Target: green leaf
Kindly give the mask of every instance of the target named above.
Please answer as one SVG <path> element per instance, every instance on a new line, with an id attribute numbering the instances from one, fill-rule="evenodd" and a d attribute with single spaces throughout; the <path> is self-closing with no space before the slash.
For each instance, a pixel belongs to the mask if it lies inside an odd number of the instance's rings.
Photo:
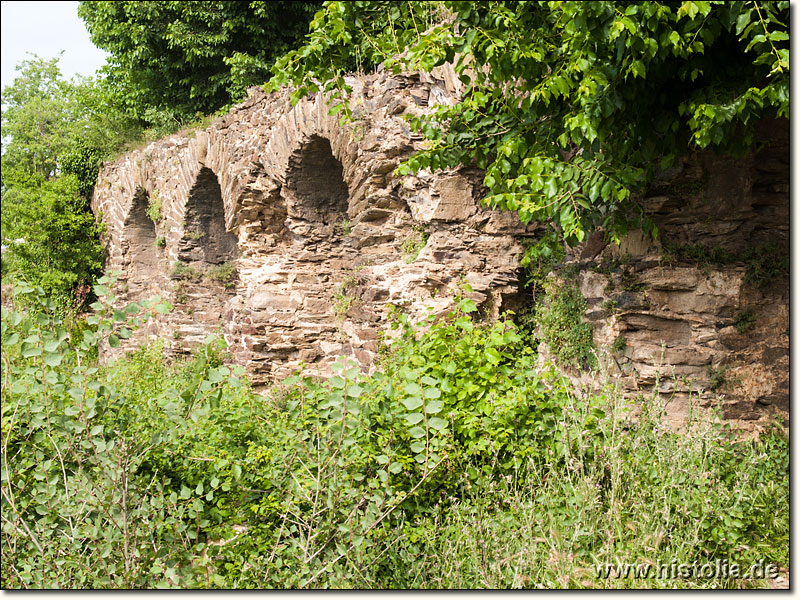
<path id="1" fill-rule="evenodd" d="M 415 382 L 411 382 L 406 384 L 404 389 L 408 395 L 413 396 L 418 396 L 422 394 L 422 390 L 419 384 Z"/>
<path id="2" fill-rule="evenodd" d="M 429 428 L 439 431 L 444 430 L 447 426 L 447 421 L 441 418 L 437 417 L 431 417 L 428 421 Z"/>
<path id="3" fill-rule="evenodd" d="M 426 388 L 424 392 L 424 397 L 427 399 L 435 399 L 441 397 L 441 391 L 437 388 Z"/>
<path id="4" fill-rule="evenodd" d="M 170 312 L 174 307 L 167 301 L 157 303 L 154 307 L 155 311 L 160 314 L 166 314 Z"/>
<path id="5" fill-rule="evenodd" d="M 356 398 L 360 397 L 363 391 L 363 387 L 359 385 L 350 385 L 347 390 L 347 394 L 349 397 Z"/>
<path id="6" fill-rule="evenodd" d="M 423 402 L 422 398 L 418 397 L 411 397 L 403 400 L 402 403 L 407 410 L 412 411 L 422 406 Z"/>
<path id="7" fill-rule="evenodd" d="M 421 412 L 417 412 L 415 413 L 409 413 L 403 416 L 409 425 L 414 425 L 418 423 L 423 420 L 424 416 Z"/>
<path id="8" fill-rule="evenodd" d="M 417 438 L 423 437 L 426 435 L 425 431 L 426 430 L 421 427 L 417 426 L 410 428 L 409 433 L 412 437 Z"/>
<path id="9" fill-rule="evenodd" d="M 443 401 L 430 401 L 426 403 L 425 412 L 429 414 L 434 414 L 439 413 L 442 409 L 443 405 Z"/>
<path id="10" fill-rule="evenodd" d="M 61 364 L 62 358 L 60 354 L 49 352 L 51 353 L 44 353 L 43 358 L 44 364 L 51 367 L 55 367 Z"/>

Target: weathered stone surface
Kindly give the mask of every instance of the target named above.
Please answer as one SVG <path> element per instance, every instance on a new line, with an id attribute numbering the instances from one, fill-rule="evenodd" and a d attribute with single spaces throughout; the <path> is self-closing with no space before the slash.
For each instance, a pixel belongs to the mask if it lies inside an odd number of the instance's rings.
<path id="1" fill-rule="evenodd" d="M 756 429 L 776 411 L 788 416 L 789 346 L 788 275 L 762 288 L 747 281 L 748 264 L 734 261 L 727 264 L 699 264 L 689 261 L 677 262 L 662 251 L 661 241 L 724 248 L 735 257 L 750 248 L 774 244 L 775 262 L 788 255 L 789 196 L 788 191 L 788 131 L 775 121 L 761 124 L 759 151 L 738 160 L 702 151 L 686 158 L 679 168 L 664 174 L 644 204 L 661 232 L 658 241 L 634 231 L 617 246 L 610 245 L 598 250 L 602 244 L 593 238 L 572 251 L 568 259 L 584 266 L 578 281 L 588 306 L 586 317 L 594 325 L 594 341 L 609 371 L 623 376 L 623 386 L 632 397 L 650 391 L 658 380 L 658 389 L 672 398 L 667 406 L 668 418 L 678 426 L 691 409 L 719 406 L 724 417 L 735 420 L 745 429 Z M 750 330 L 741 331 L 734 325 L 748 312 L 753 320 Z"/>
<path id="2" fill-rule="evenodd" d="M 149 336 L 166 339 L 172 352 L 187 352 L 209 334 L 222 332 L 236 361 L 246 366 L 254 383 L 265 383 L 287 375 L 303 361 L 322 373 L 336 355 L 346 354 L 368 365 L 377 350 L 377 333 L 386 328 L 389 304 L 400 305 L 415 319 L 422 319 L 430 306 L 437 314 L 447 310 L 460 280 L 470 281 L 479 300 L 492 303 L 495 315 L 515 293 L 521 248 L 515 235 L 534 235 L 535 227 L 524 227 L 513 214 L 479 208 L 481 174 L 472 168 L 396 178 L 393 172 L 399 162 L 421 146 L 419 136 L 412 135 L 402 115 L 424 113 L 432 103 L 453 103 L 461 85 L 448 68 L 429 75 L 391 76 L 385 73 L 349 79 L 354 122 L 341 126 L 321 94 L 310 97 L 291 107 L 288 89 L 268 95 L 254 88 L 247 100 L 203 131 L 177 134 L 126 155 L 100 172 L 92 205 L 107 225 L 108 270 L 123 272 L 117 287 L 122 302 L 159 294 L 173 302 L 177 309 L 137 334 L 131 344 Z M 149 199 L 160 199 L 164 218 L 155 226 L 145 213 Z M 219 281 L 219 266 L 233 266 L 231 280 Z"/>
<path id="3" fill-rule="evenodd" d="M 341 126 L 319 93 L 291 106 L 288 89 L 267 95 L 259 89 L 205 130 L 177 134 L 130 153 L 101 170 L 91 207 L 107 224 L 108 270 L 123 273 L 116 287 L 122 303 L 159 294 L 175 303 L 176 310 L 141 329 L 130 343 L 161 337 L 173 353 L 188 353 L 209 334 L 223 333 L 235 361 L 245 366 L 257 386 L 282 378 L 302 364 L 323 374 L 336 355 L 346 354 L 370 369 L 380 334 L 397 335 L 386 327 L 390 304 L 402 307 L 415 320 L 448 312 L 454 291 L 466 280 L 483 315 L 494 318 L 507 308 L 518 310 L 524 301 L 517 282 L 522 240 L 538 236 L 538 225 L 524 226 L 514 213 L 482 208 L 482 173 L 472 167 L 397 177 L 394 168 L 423 144 L 420 134 L 411 134 L 403 115 L 423 115 L 431 106 L 455 102 L 462 86 L 450 68 L 430 74 L 390 75 L 384 72 L 349 79 L 354 122 Z M 662 233 L 657 241 L 634 230 L 617 246 L 606 245 L 601 234 L 592 235 L 566 258 L 583 266 L 578 279 L 601 358 L 632 399 L 655 388 L 671 397 L 666 410 L 677 423 L 694 409 L 720 403 L 725 417 L 754 423 L 774 412 L 788 412 L 788 280 L 778 281 L 763 290 L 746 281 L 746 264 L 701 265 L 669 259 L 660 243 L 718 245 L 735 254 L 769 242 L 788 249 L 788 135 L 777 122 L 763 124 L 758 152 L 738 160 L 705 152 L 688 156 L 678 167 L 662 174 L 642 202 Z M 742 333 L 734 325 L 745 310 L 754 314 L 753 330 Z M 155 225 L 146 215 L 149 201 L 161 201 L 163 218 Z"/>

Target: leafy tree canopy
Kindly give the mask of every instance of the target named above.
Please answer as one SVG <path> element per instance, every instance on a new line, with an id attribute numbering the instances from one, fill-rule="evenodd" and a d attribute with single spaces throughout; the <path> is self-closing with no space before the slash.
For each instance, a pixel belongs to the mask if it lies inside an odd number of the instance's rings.
<path id="1" fill-rule="evenodd" d="M 632 199 L 660 168 L 668 167 L 692 147 L 739 151 L 751 144 L 755 121 L 766 116 L 789 117 L 789 64 L 788 1 L 714 2 L 462 2 L 428 3 L 361 1 L 328 2 L 312 23 L 305 45 L 275 63 L 271 85 L 295 84 L 294 99 L 321 89 L 344 99 L 348 91 L 343 74 L 352 67 L 354 51 L 365 65 L 383 63 L 397 70 L 429 70 L 450 61 L 466 87 L 462 100 L 453 106 L 438 106 L 429 118 L 412 120 L 433 144 L 400 167 L 401 174 L 427 167 L 435 169 L 473 162 L 485 169 L 489 205 L 517 211 L 524 222 L 535 220 L 551 223 L 550 243 L 560 238 L 574 245 L 600 225 L 616 240 L 633 224 L 657 235 Z M 532 253 L 549 252 L 550 244 L 540 244 Z M 433 15 L 438 25 L 424 28 Z"/>
<path id="2" fill-rule="evenodd" d="M 87 295 L 75 297 L 75 292 L 86 291 L 102 267 L 103 254 L 97 223 L 88 206 L 88 200 L 97 177 L 100 160 L 119 148 L 125 136 L 138 127 L 131 119 L 109 105 L 102 89 L 95 80 L 87 78 L 63 79 L 58 66 L 58 58 L 44 59 L 34 56 L 18 65 L 19 75 L 2 91 L 2 209 L 3 275 L 19 277 L 43 287 L 59 308 L 68 309 L 80 304 Z"/>
<path id="3" fill-rule="evenodd" d="M 49 178 L 63 171 L 73 172 L 66 163 L 74 164 L 77 156 L 90 152 L 98 158 L 105 158 L 119 149 L 127 139 L 137 137 L 141 132 L 141 125 L 113 104 L 101 82 L 78 76 L 71 80 L 63 79 L 58 65 L 59 57 L 44 59 L 34 55 L 17 66 L 19 74 L 10 85 L 2 90 L 2 169 L 20 169 Z M 93 185 L 97 170 L 86 175 L 86 183 Z"/>
<path id="4" fill-rule="evenodd" d="M 209 113 L 243 97 L 248 86 L 262 83 L 268 79 L 269 70 L 275 59 L 294 47 L 308 29 L 309 21 L 321 2 L 259 1 L 242 2 L 234 1 L 161 2 L 149 1 L 84 1 L 77 10 L 89 30 L 93 43 L 112 54 L 106 69 L 109 83 L 123 98 L 128 111 L 140 118 L 148 118 L 153 111 L 167 110 L 182 118 L 192 117 L 198 112 Z"/>

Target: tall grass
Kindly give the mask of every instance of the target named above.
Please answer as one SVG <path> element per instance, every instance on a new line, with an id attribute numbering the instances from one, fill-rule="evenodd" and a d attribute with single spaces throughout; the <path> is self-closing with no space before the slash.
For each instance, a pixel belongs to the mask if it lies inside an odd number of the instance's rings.
<path id="1" fill-rule="evenodd" d="M 559 425 L 577 442 L 564 461 L 551 464 L 521 464 L 515 476 L 499 477 L 478 485 L 419 525 L 420 543 L 417 558 L 406 556 L 398 583 L 400 587 L 445 588 L 734 588 L 769 587 L 768 579 L 684 576 L 656 578 L 657 565 L 736 563 L 744 569 L 761 561 L 784 569 L 788 566 L 789 522 L 788 441 L 782 427 L 776 426 L 759 441 L 740 440 L 711 416 L 696 416 L 690 425 L 691 435 L 673 433 L 663 425 L 664 399 L 656 395 L 646 399 L 641 419 L 633 424 L 618 391 L 609 387 L 604 395 L 609 403 L 596 435 L 585 436 L 590 403 L 585 395 L 575 394 Z M 627 564 L 651 565 L 650 577 L 603 577 L 597 569 Z"/>

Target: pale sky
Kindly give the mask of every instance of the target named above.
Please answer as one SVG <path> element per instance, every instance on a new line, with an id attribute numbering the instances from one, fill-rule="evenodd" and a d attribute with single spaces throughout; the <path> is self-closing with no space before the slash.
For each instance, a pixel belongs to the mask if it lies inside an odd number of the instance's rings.
<path id="1" fill-rule="evenodd" d="M 52 58 L 64 49 L 64 55 L 58 63 L 65 79 L 77 74 L 88 76 L 105 64 L 106 53 L 93 45 L 83 22 L 77 15 L 78 1 L 13 1 L 3 0 L 0 4 L 1 15 L 0 28 L 2 34 L 0 38 L 2 71 L 1 88 L 9 85 L 16 76 L 15 65 L 30 57 L 26 52 L 37 54 L 43 58 Z"/>

